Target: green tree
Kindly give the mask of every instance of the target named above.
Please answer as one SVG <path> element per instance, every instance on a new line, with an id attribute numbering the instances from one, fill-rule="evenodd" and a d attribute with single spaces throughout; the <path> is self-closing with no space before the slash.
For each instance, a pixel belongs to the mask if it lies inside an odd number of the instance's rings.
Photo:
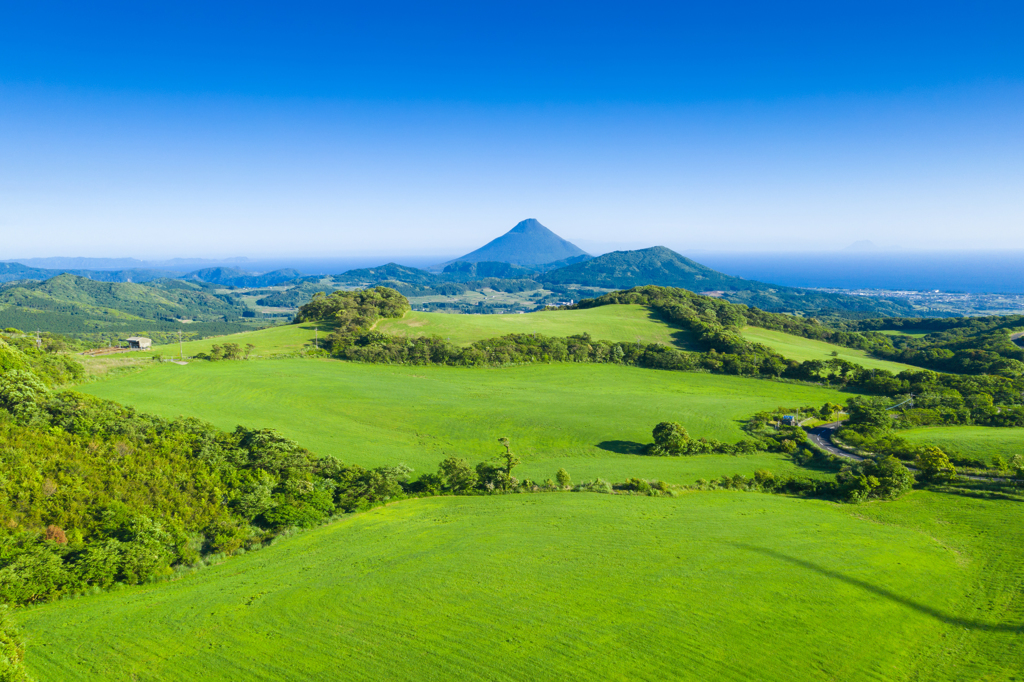
<path id="1" fill-rule="evenodd" d="M 251 343 L 247 343 L 245 347 L 245 351 L 244 358 L 249 359 L 252 353 L 255 349 L 255 345 Z"/>
<path id="2" fill-rule="evenodd" d="M 957 475 L 956 468 L 949 460 L 947 455 L 939 448 L 932 446 L 928 446 L 921 449 L 915 462 L 927 480 L 938 481 L 949 481 L 955 479 Z"/>
<path id="3" fill-rule="evenodd" d="M 447 489 L 456 492 L 462 492 L 471 489 L 476 485 L 478 478 L 476 473 L 466 460 L 452 456 L 445 459 L 439 465 L 438 473 Z"/>
<path id="4" fill-rule="evenodd" d="M 571 478 L 568 472 L 564 468 L 560 468 L 556 474 L 556 479 L 558 486 L 564 489 L 571 487 L 572 483 Z"/>
<path id="5" fill-rule="evenodd" d="M 690 439 L 688 433 L 684 427 L 678 423 L 674 422 L 661 422 L 653 429 L 652 434 L 655 446 L 666 453 L 677 455 L 682 453 Z"/>
<path id="6" fill-rule="evenodd" d="M 504 461 L 505 480 L 503 483 L 503 489 L 508 489 L 512 482 L 512 471 L 514 467 L 521 463 L 521 460 L 512 453 L 510 446 L 510 439 L 506 437 L 502 437 L 497 440 L 505 447 L 505 452 L 500 455 L 500 459 Z"/>
<path id="7" fill-rule="evenodd" d="M 995 469 L 1000 472 L 1006 472 L 1007 468 L 1007 464 L 1003 457 L 999 455 L 994 455 L 991 460 L 991 466 Z"/>

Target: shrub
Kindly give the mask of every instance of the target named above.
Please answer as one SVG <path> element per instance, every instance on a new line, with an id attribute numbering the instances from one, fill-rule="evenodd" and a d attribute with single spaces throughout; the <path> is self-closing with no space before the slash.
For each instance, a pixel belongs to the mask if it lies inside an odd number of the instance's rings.
<path id="1" fill-rule="evenodd" d="M 564 468 L 560 468 L 556 474 L 556 479 L 559 487 L 566 489 L 571 487 L 572 483 L 571 478 L 569 474 Z"/>

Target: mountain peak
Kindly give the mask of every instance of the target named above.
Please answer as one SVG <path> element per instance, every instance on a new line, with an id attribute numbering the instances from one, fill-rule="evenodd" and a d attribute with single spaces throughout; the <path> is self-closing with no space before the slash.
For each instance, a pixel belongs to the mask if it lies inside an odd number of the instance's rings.
<path id="1" fill-rule="evenodd" d="M 540 232 L 554 234 L 552 231 L 543 225 L 537 220 L 533 218 L 529 218 L 517 223 L 508 233 L 517 233 Z"/>
<path id="2" fill-rule="evenodd" d="M 520 222 L 507 232 L 479 249 L 454 260 L 449 263 L 462 261 L 472 263 L 489 261 L 522 265 L 540 265 L 582 256 L 590 256 L 583 250 L 559 236 L 535 219 L 531 218 Z"/>

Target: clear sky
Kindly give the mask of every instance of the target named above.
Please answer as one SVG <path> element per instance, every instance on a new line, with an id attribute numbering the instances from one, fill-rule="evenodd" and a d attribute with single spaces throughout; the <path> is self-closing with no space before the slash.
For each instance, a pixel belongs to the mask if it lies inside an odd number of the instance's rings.
<path id="1" fill-rule="evenodd" d="M 530 216 L 592 252 L 663 244 L 680 250 L 837 249 L 864 238 L 891 248 L 1024 248 L 1024 2 L 601 3 L 513 2 L 420 3 L 378 2 L 0 2 L 0 259 L 39 256 L 310 256 L 452 254 L 472 250 Z"/>

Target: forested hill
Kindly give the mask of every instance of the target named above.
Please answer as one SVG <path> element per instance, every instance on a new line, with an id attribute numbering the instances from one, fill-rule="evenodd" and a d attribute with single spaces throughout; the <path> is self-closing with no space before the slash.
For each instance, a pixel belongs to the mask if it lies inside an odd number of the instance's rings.
<path id="1" fill-rule="evenodd" d="M 624 289 L 649 285 L 680 288 L 699 293 L 709 293 L 729 301 L 775 312 L 801 312 L 813 315 L 839 315 L 857 317 L 910 316 L 915 313 L 910 305 L 902 301 L 828 293 L 780 286 L 730 276 L 707 267 L 662 246 L 632 251 L 617 251 L 538 275 L 536 279 L 545 284 L 567 285 L 571 284 L 612 289 Z"/>
<path id="2" fill-rule="evenodd" d="M 265 287 L 274 286 L 300 278 L 301 273 L 294 269 L 282 269 L 260 274 L 249 273 L 236 268 L 222 267 L 215 267 L 198 270 L 190 273 L 183 278 L 184 279 L 240 288 L 249 287 Z"/>
<path id="3" fill-rule="evenodd" d="M 228 333 L 242 330 L 236 323 L 248 309 L 243 302 L 230 295 L 217 294 L 207 285 L 176 280 L 161 280 L 145 284 L 100 282 L 66 273 L 42 282 L 24 281 L 0 285 L 0 328 L 39 329 L 66 334 L 85 334 L 111 331 L 130 332 L 182 329 L 193 332 Z M 197 323 L 183 327 L 177 320 L 190 320 Z M 216 326 L 203 330 L 198 329 L 201 324 Z"/>
<path id="4" fill-rule="evenodd" d="M 0 283 L 24 280 L 46 280 L 62 274 L 72 274 L 99 281 L 114 282 L 147 282 L 169 277 L 174 277 L 181 273 L 165 270 L 140 268 L 136 269 L 115 270 L 49 269 L 32 267 L 14 262 L 1 262 L 0 267 Z"/>

